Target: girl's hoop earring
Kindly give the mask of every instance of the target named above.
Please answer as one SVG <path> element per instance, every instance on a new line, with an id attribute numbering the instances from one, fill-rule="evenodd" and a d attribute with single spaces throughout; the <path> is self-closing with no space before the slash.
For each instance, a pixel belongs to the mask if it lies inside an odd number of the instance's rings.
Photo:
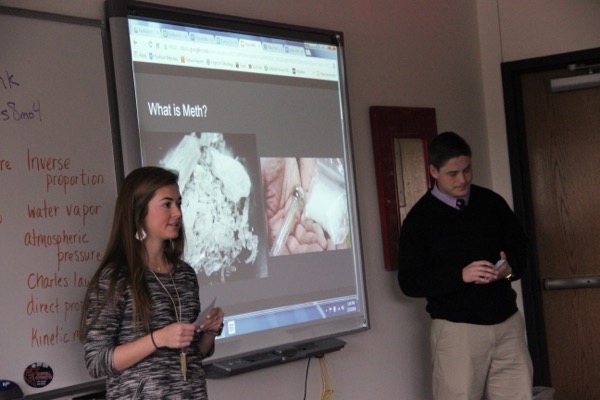
<path id="1" fill-rule="evenodd" d="M 135 233 L 135 237 L 138 241 L 142 241 L 146 239 L 147 235 L 143 228 L 140 231 Z"/>

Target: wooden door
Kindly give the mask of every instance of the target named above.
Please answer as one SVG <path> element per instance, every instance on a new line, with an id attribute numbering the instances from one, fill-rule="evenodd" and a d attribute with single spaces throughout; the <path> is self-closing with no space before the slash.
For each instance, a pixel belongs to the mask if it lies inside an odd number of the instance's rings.
<path id="1" fill-rule="evenodd" d="M 551 93 L 549 79 L 571 74 L 564 69 L 522 75 L 522 86 L 528 165 L 530 173 L 534 236 L 540 284 L 548 280 L 600 276 L 600 88 L 556 93 Z M 551 382 L 556 391 L 555 400 L 600 400 L 600 288 L 577 288 L 579 289 L 542 290 L 542 300 Z"/>

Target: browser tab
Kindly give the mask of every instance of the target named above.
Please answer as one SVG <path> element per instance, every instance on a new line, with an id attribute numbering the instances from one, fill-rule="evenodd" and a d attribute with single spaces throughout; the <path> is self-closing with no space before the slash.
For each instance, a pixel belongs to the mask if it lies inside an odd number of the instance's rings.
<path id="1" fill-rule="evenodd" d="M 188 32 L 179 30 L 167 29 L 162 28 L 164 29 L 161 29 L 162 37 L 166 39 L 170 39 L 189 40 L 189 37 Z"/>
<path id="2" fill-rule="evenodd" d="M 257 41 L 245 39 L 240 39 L 239 42 L 239 47 L 241 48 L 254 50 L 257 49 L 259 50 L 263 48 L 260 41 Z"/>
<path id="3" fill-rule="evenodd" d="M 189 32 L 189 37 L 192 42 L 211 44 L 215 44 L 215 36 L 210 34 L 199 33 L 195 32 Z"/>
<path id="4" fill-rule="evenodd" d="M 286 54 L 300 56 L 304 57 L 305 55 L 304 48 L 299 46 L 287 45 L 285 45 L 284 50 Z"/>
<path id="5" fill-rule="evenodd" d="M 159 28 L 151 26 L 148 26 L 136 24 L 131 24 L 130 27 L 131 31 L 133 35 L 146 36 L 155 37 L 159 37 L 161 36 Z"/>
<path id="6" fill-rule="evenodd" d="M 262 44 L 263 51 L 264 50 L 268 52 L 284 53 L 285 51 L 283 44 L 265 42 L 265 43 Z"/>
<path id="7" fill-rule="evenodd" d="M 218 35 L 215 38 L 216 44 L 221 45 L 231 46 L 234 47 L 238 47 L 239 43 L 237 38 L 230 37 L 226 36 Z"/>

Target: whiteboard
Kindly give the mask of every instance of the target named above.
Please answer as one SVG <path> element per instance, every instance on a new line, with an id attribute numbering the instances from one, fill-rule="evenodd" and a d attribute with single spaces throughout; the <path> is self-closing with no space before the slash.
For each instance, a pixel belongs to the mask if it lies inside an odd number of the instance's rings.
<path id="1" fill-rule="evenodd" d="M 0 379 L 8 379 L 18 384 L 26 395 L 35 398 L 69 388 L 96 384 L 87 373 L 78 331 L 82 302 L 87 285 L 103 254 L 111 223 L 116 195 L 116 173 L 104 47 L 105 33 L 99 22 L 0 8 L 0 270 L 2 274 L 0 281 Z"/>

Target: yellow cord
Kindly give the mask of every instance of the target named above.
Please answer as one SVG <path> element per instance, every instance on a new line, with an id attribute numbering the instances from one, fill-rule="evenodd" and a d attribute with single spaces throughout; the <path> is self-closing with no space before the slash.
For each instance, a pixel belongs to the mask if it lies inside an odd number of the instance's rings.
<path id="1" fill-rule="evenodd" d="M 334 391 L 332 383 L 331 370 L 328 362 L 325 356 L 319 358 L 319 364 L 321 376 L 322 383 L 321 400 L 326 400 L 333 399 L 334 395 Z"/>

